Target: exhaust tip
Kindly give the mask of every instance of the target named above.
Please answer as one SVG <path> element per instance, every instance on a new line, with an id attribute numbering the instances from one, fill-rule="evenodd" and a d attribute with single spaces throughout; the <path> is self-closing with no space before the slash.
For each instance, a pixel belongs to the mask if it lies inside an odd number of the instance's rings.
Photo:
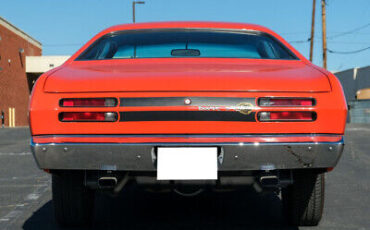
<path id="1" fill-rule="evenodd" d="M 275 187 L 279 185 L 279 178 L 277 176 L 271 175 L 269 176 L 261 176 L 260 178 L 260 182 L 263 187 Z"/>
<path id="2" fill-rule="evenodd" d="M 117 178 L 115 177 L 102 177 L 98 179 L 98 184 L 100 188 L 114 188 L 117 184 Z"/>

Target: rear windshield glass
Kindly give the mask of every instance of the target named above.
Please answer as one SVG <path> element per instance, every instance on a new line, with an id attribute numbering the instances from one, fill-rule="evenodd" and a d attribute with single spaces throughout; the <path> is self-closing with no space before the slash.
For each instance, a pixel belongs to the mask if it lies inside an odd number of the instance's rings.
<path id="1" fill-rule="evenodd" d="M 204 58 L 240 58 L 263 59 L 296 59 L 298 58 L 279 42 L 268 35 L 263 33 L 223 31 L 199 30 L 138 30 L 132 31 L 118 32 L 106 35 L 96 41 L 84 52 L 75 60 L 94 60 L 117 59 L 150 58 L 175 58 L 179 57 Z"/>

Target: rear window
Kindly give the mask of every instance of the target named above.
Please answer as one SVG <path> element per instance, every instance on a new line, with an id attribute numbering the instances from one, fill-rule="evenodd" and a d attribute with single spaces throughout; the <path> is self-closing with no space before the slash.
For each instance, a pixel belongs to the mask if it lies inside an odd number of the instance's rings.
<path id="1" fill-rule="evenodd" d="M 125 31 L 108 34 L 99 39 L 95 42 L 75 60 L 95 60 L 118 59 L 151 58 L 176 58 L 180 57 L 203 58 L 240 58 L 263 59 L 297 59 L 295 55 L 291 52 L 277 40 L 266 34 L 258 32 L 212 31 L 214 30 L 194 30 L 190 29 L 178 30 L 147 30 Z"/>

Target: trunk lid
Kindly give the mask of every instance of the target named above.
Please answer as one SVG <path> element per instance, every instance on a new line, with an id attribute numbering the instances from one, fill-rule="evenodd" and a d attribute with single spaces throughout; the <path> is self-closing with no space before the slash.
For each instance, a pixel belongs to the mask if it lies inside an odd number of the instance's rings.
<path id="1" fill-rule="evenodd" d="M 133 92 L 137 91 L 160 92 L 172 91 L 191 92 L 213 91 L 222 92 L 260 92 L 264 91 L 281 92 L 325 92 L 330 91 L 330 84 L 326 76 L 314 68 L 300 61 L 265 60 L 221 59 L 151 59 L 136 59 L 130 60 L 85 61 L 75 62 L 64 66 L 49 76 L 44 86 L 44 92 L 72 93 L 95 92 Z"/>

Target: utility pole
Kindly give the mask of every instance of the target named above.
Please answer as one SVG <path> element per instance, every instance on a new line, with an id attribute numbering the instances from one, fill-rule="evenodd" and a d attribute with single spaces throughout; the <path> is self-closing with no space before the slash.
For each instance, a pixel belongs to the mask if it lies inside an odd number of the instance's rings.
<path id="1" fill-rule="evenodd" d="M 145 2 L 143 1 L 133 1 L 132 3 L 133 17 L 133 23 L 137 22 L 136 21 L 135 14 L 135 5 L 138 4 L 145 4 Z"/>
<path id="2" fill-rule="evenodd" d="M 326 14 L 325 12 L 326 0 L 321 0 L 322 12 L 322 37 L 323 55 L 323 68 L 326 69 L 327 69 L 327 49 L 326 32 Z"/>
<path id="3" fill-rule="evenodd" d="M 313 0 L 312 17 L 311 29 L 310 46 L 310 52 L 309 59 L 312 63 L 313 59 L 313 54 L 314 38 L 315 22 L 315 12 L 316 0 Z"/>

